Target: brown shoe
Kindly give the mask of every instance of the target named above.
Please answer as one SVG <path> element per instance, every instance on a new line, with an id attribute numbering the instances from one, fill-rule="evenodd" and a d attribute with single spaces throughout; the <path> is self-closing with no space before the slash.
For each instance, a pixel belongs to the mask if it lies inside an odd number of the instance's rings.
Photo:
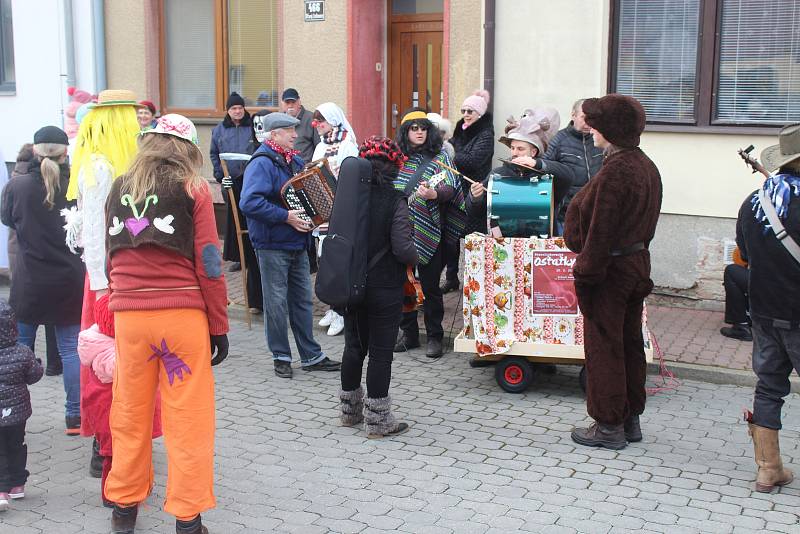
<path id="1" fill-rule="evenodd" d="M 779 430 L 759 426 L 748 422 L 748 432 L 753 441 L 755 461 L 758 467 L 756 486 L 756 492 L 769 493 L 778 487 L 789 484 L 793 479 L 793 474 L 791 470 L 784 468 L 780 454 L 779 441 Z"/>
<path id="2" fill-rule="evenodd" d="M 627 445 L 624 428 L 623 424 L 613 425 L 606 425 L 602 423 L 596 422 L 587 428 L 574 428 L 571 434 L 572 441 L 582 445 L 596 447 L 602 447 L 614 450 L 624 449 Z"/>
<path id="3" fill-rule="evenodd" d="M 135 527 L 138 511 L 138 505 L 123 507 L 116 504 L 113 507 L 111 520 L 112 530 L 111 529 L 112 534 L 134 534 Z"/>

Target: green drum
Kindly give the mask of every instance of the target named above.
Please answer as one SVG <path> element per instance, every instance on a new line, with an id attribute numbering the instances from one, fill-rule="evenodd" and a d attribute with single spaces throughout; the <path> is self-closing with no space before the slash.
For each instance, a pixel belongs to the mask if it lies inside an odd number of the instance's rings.
<path id="1" fill-rule="evenodd" d="M 487 224 L 489 228 L 498 226 L 503 237 L 552 237 L 553 213 L 553 181 L 550 175 L 527 177 L 505 177 L 492 173 L 487 183 Z"/>

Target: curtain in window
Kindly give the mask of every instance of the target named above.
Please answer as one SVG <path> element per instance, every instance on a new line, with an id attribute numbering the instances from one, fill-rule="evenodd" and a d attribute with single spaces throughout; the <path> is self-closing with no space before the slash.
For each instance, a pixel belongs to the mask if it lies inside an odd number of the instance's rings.
<path id="1" fill-rule="evenodd" d="M 216 98 L 216 66 L 214 0 L 169 0 L 164 3 L 164 25 L 166 64 L 167 107 L 172 108 L 203 109 L 214 109 Z"/>
<path id="2" fill-rule="evenodd" d="M 273 0 L 228 0 L 229 93 L 236 90 L 245 100 L 247 106 L 277 106 L 279 102 L 278 73 L 278 53 L 277 2 Z M 318 42 L 310 46 L 319 46 Z"/>
<path id="3" fill-rule="evenodd" d="M 800 121 L 800 0 L 722 0 L 719 69 L 715 118 L 718 124 L 769 124 L 780 125 Z"/>
<path id="4" fill-rule="evenodd" d="M 696 68 L 698 52 L 700 0 L 619 0 L 617 22 L 616 91 L 639 99 L 646 109 L 649 122 L 695 123 Z"/>

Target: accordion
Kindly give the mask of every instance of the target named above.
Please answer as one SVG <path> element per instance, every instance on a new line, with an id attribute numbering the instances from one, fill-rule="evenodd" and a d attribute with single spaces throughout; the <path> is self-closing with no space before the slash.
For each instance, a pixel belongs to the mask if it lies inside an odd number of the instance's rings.
<path id="1" fill-rule="evenodd" d="M 329 221 L 333 206 L 336 181 L 329 167 L 326 159 L 322 159 L 307 164 L 303 171 L 293 177 L 282 186 L 280 194 L 282 201 L 288 210 L 303 210 L 304 214 L 303 218 L 316 227 Z"/>

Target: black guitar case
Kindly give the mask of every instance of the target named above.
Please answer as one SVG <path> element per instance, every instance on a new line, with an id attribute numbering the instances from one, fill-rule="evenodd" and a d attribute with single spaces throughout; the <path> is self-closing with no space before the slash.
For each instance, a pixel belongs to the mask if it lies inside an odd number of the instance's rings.
<path id="1" fill-rule="evenodd" d="M 341 164 L 327 236 L 323 242 L 315 286 L 316 295 L 321 301 L 330 305 L 338 312 L 345 311 L 363 301 L 366 289 L 366 276 L 368 269 L 367 246 L 372 166 L 367 160 L 349 156 Z M 377 254 L 369 263 L 374 263 L 384 254 Z"/>

